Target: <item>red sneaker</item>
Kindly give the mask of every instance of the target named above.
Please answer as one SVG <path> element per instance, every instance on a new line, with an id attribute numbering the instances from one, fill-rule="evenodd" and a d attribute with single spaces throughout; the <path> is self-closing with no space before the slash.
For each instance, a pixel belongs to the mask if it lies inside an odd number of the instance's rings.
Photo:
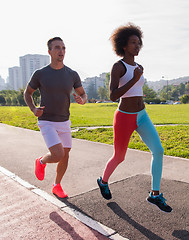
<path id="1" fill-rule="evenodd" d="M 37 159 L 36 158 L 35 165 L 35 174 L 38 179 L 42 181 L 44 178 L 45 174 L 45 170 L 46 164 L 41 164 L 40 160 L 43 158 L 41 157 Z"/>
<path id="2" fill-rule="evenodd" d="M 60 184 L 56 184 L 56 185 L 55 187 L 53 183 L 53 186 L 52 193 L 58 197 L 61 198 L 66 198 L 68 196 L 66 192 L 64 192 Z"/>

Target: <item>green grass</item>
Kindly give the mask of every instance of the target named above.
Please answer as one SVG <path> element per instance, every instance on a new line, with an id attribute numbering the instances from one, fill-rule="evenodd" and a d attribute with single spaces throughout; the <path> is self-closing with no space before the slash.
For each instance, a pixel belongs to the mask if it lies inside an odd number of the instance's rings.
<path id="1" fill-rule="evenodd" d="M 73 103 L 70 108 L 70 119 L 72 123 L 72 127 L 97 126 L 112 126 L 114 113 L 118 105 L 117 103 L 91 104 L 80 105 Z M 189 104 L 182 104 L 180 105 L 146 105 L 146 109 L 151 119 L 154 124 L 162 125 L 167 124 L 189 124 Z M 12 107 L 0 106 L 0 122 L 3 123 L 15 126 L 32 129 L 33 130 L 37 130 L 36 122 L 37 122 L 36 118 L 33 114 L 28 107 Z"/>
<path id="2" fill-rule="evenodd" d="M 91 104 L 79 105 L 75 103 L 72 103 L 70 109 L 70 119 L 72 123 L 72 127 L 85 126 L 111 126 L 113 123 L 113 116 L 115 111 L 117 107 L 117 103 L 101 104 Z"/>
<path id="3" fill-rule="evenodd" d="M 14 126 L 19 127 L 25 128 L 33 130 L 38 130 L 38 128 L 36 124 L 37 123 L 37 119 L 36 118 L 33 114 L 28 107 L 9 107 L 1 106 L 0 109 L 0 123 L 2 123 Z"/>
<path id="4" fill-rule="evenodd" d="M 78 106 L 78 104 L 71 104 L 70 113 L 71 111 L 71 116 L 70 118 L 72 122 L 72 127 L 79 126 L 110 126 L 112 125 L 114 113 L 118 105 L 117 103 L 105 103 L 101 104 L 86 104 L 82 106 Z M 189 124 L 189 104 L 181 104 L 179 105 L 146 105 L 146 109 L 151 119 L 154 124 L 162 125 L 167 124 Z"/>
<path id="5" fill-rule="evenodd" d="M 154 124 L 189 124 L 189 104 L 180 104 L 178 105 L 146 105 L 146 109 L 151 119 Z"/>
<path id="6" fill-rule="evenodd" d="M 185 158 L 189 158 L 189 127 L 188 125 L 184 126 L 182 125 L 178 125 L 180 126 L 157 126 L 156 128 L 159 134 L 162 144 L 164 148 L 164 153 L 165 155 L 181 157 Z M 96 128 L 98 129 L 91 130 L 83 129 L 79 129 L 79 131 L 72 133 L 72 136 L 76 138 L 85 139 L 91 141 L 99 142 L 109 144 L 113 144 L 113 129 L 111 128 Z M 140 138 L 140 137 L 137 132 L 134 132 L 131 137 L 130 142 L 128 147 L 134 149 L 136 149 L 144 151 L 150 151 L 147 147 Z"/>
<path id="7" fill-rule="evenodd" d="M 157 128 L 165 151 L 165 155 L 168 155 L 189 158 L 189 104 L 183 104 L 179 105 L 146 105 L 146 109 L 153 123 L 158 125 L 181 124 L 177 126 L 158 126 Z M 70 118 L 72 122 L 72 128 L 78 127 L 97 126 L 112 126 L 114 113 L 118 105 L 117 103 L 91 104 L 79 105 L 72 103 L 70 109 Z M 37 119 L 29 109 L 28 107 L 10 107 L 0 106 L 0 122 L 3 123 L 33 130 L 39 130 L 37 126 Z M 101 128 L 99 129 L 91 130 L 81 129 L 80 131 L 72 133 L 73 137 L 85 139 L 92 141 L 96 141 L 109 144 L 113 144 L 113 129 Z M 128 147 L 131 148 L 148 151 L 147 147 L 145 145 L 140 139 L 137 133 L 133 133 Z"/>

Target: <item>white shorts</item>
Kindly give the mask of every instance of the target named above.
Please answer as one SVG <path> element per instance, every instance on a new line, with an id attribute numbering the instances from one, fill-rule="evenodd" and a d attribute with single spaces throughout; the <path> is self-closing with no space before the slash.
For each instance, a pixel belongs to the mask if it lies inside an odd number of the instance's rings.
<path id="1" fill-rule="evenodd" d="M 66 148 L 71 148 L 72 146 L 71 127 L 71 122 L 70 120 L 63 122 L 55 122 L 42 120 L 38 120 L 38 122 L 37 124 L 40 129 L 42 135 L 48 148 L 49 148 L 57 144 L 62 143 L 63 147 Z"/>

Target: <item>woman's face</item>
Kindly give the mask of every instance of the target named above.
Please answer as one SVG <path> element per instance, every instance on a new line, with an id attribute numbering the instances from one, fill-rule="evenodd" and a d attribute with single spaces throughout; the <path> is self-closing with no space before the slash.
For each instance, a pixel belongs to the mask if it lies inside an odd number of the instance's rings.
<path id="1" fill-rule="evenodd" d="M 127 44 L 124 48 L 125 54 L 129 54 L 133 56 L 137 56 L 138 55 L 141 48 L 141 42 L 139 38 L 135 35 L 131 35 L 133 36 L 130 36 Z"/>

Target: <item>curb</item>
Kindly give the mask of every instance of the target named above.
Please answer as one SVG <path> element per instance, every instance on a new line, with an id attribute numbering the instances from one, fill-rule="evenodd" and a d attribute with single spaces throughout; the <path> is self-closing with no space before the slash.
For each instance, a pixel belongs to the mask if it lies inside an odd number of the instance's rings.
<path id="1" fill-rule="evenodd" d="M 8 170 L 0 166 L 0 172 L 9 177 L 13 180 L 32 192 L 43 198 L 47 201 L 58 207 L 60 210 L 72 216 L 87 226 L 93 229 L 112 240 L 130 240 L 127 238 L 125 238 L 120 235 L 114 230 L 104 225 L 76 210 L 70 207 L 56 198 L 52 196 L 44 191 L 31 184 L 27 182 Z"/>

